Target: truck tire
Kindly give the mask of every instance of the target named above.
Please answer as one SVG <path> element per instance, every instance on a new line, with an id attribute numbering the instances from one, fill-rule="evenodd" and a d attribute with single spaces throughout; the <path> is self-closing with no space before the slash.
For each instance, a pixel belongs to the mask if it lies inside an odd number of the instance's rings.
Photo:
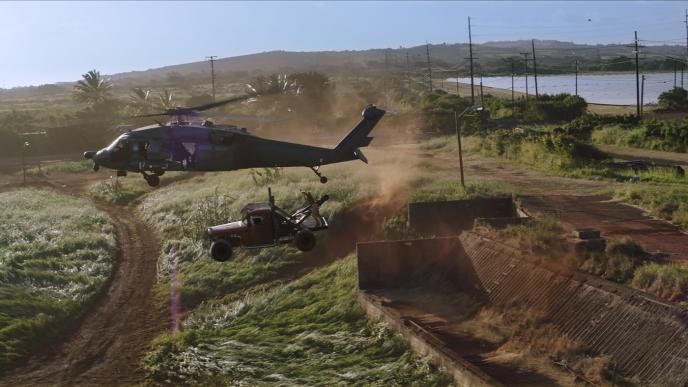
<path id="1" fill-rule="evenodd" d="M 300 230 L 296 235 L 294 241 L 295 246 L 300 250 L 306 252 L 304 251 L 309 251 L 313 249 L 316 243 L 316 238 L 313 232 L 309 230 Z"/>
<path id="2" fill-rule="evenodd" d="M 220 262 L 225 262 L 231 258 L 232 252 L 232 247 L 230 243 L 224 239 L 220 239 L 213 241 L 210 247 L 210 254 L 213 259 Z"/>

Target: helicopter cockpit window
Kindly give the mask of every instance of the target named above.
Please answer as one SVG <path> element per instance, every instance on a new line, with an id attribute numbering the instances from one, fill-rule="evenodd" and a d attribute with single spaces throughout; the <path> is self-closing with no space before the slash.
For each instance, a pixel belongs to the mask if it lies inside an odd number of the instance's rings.
<path id="1" fill-rule="evenodd" d="M 125 148 L 128 144 L 128 137 L 124 135 L 123 135 L 119 137 L 109 145 L 106 149 L 113 151 Z"/>
<path id="2" fill-rule="evenodd" d="M 160 141 L 155 140 L 151 140 L 148 144 L 148 152 L 153 153 L 160 153 L 162 150 L 162 146 L 160 142 Z"/>

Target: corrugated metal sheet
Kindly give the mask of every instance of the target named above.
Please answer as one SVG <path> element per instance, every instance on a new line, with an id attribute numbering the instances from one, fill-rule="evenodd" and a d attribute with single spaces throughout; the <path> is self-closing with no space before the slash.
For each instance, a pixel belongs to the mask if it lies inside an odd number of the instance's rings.
<path id="1" fill-rule="evenodd" d="M 559 270 L 522 257 L 522 253 L 512 248 L 484 238 L 472 232 L 463 232 L 460 237 L 358 244 L 359 284 L 361 289 L 405 287 L 419 277 L 441 273 L 453 281 L 461 291 L 469 292 L 481 300 L 497 305 L 526 304 L 537 310 L 563 334 L 582 343 L 597 353 L 609 355 L 623 373 L 646 384 L 669 386 L 688 386 L 688 315 L 683 307 L 661 301 L 646 293 L 586 275 Z"/>
<path id="2" fill-rule="evenodd" d="M 589 348 L 600 354 L 608 354 L 628 376 L 637 378 L 647 384 L 682 386 L 688 384 L 688 335 L 686 311 L 679 307 L 662 302 L 644 293 L 612 284 L 602 280 L 557 271 L 517 257 L 519 253 L 510 248 L 485 239 L 473 233 L 463 233 L 460 237 L 467 257 L 471 262 L 476 275 L 492 303 L 499 305 L 507 305 L 514 302 L 525 303 L 538 310 L 564 334 L 583 343 Z"/>

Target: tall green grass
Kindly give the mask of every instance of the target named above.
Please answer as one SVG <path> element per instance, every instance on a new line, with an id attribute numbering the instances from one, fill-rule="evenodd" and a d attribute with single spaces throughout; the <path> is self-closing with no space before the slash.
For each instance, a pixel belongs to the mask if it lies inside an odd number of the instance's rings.
<path id="1" fill-rule="evenodd" d="M 46 191 L 27 189 L 0 193 L 0 259 L 0 370 L 46 343 L 50 343 L 70 324 L 78 320 L 86 306 L 90 304 L 110 276 L 116 253 L 116 244 L 113 227 L 105 216 L 86 201 Z"/>
<path id="2" fill-rule="evenodd" d="M 688 190 L 682 186 L 678 185 L 649 185 L 639 186 L 638 185 L 625 187 L 614 192 L 614 197 L 641 207 L 656 217 L 668 220 L 682 227 L 684 230 L 688 230 Z"/>
<path id="3" fill-rule="evenodd" d="M 504 184 L 490 181 L 482 181 L 468 182 L 464 187 L 455 179 L 442 179 L 435 178 L 431 179 L 421 179 L 418 184 L 413 193 L 410 200 L 413 202 L 429 202 L 496 197 L 510 197 L 512 194 L 510 187 Z"/>
<path id="4" fill-rule="evenodd" d="M 145 196 L 140 206 L 143 213 L 160 232 L 163 242 L 163 251 L 160 260 L 162 283 L 169 284 L 168 275 L 178 274 L 181 281 L 181 295 L 184 306 L 193 306 L 204 300 L 234 292 L 277 277 L 282 269 L 302 262 L 306 255 L 291 245 L 281 245 L 264 249 L 234 249 L 232 261 L 222 263 L 213 261 L 208 254 L 209 241 L 205 235 L 207 227 L 242 218 L 239 211 L 248 203 L 267 202 L 267 186 L 257 186 L 249 170 L 229 173 L 210 173 L 158 189 Z M 321 208 L 321 214 L 336 224 L 335 218 L 370 193 L 352 172 L 341 168 L 328 184 L 323 185 L 310 172 L 289 170 L 281 174 L 274 183 L 273 192 L 278 206 L 288 211 L 305 204 L 300 191 L 310 191 L 316 198 L 328 193 L 330 199 Z M 325 244 L 330 236 L 327 230 L 318 237 L 318 244 Z"/>
<path id="5" fill-rule="evenodd" d="M 89 160 L 82 160 L 78 161 L 62 161 L 45 164 L 26 167 L 26 174 L 32 176 L 43 176 L 55 173 L 84 173 L 92 170 L 93 166 L 93 162 Z M 23 173 L 21 170 L 16 175 Z"/>
<path id="6" fill-rule="evenodd" d="M 353 256 L 307 275 L 289 284 L 280 286 L 267 292 L 252 292 L 240 300 L 232 302 L 219 301 L 203 305 L 185 319 L 180 336 L 166 335 L 158 338 L 144 361 L 144 367 L 150 382 L 172 384 L 182 383 L 236 385 L 410 385 L 427 386 L 450 385 L 450 380 L 410 353 L 403 342 L 382 325 L 368 321 L 356 301 L 356 265 Z"/>
<path id="7" fill-rule="evenodd" d="M 614 167 L 605 154 L 593 146 L 569 136 L 558 135 L 555 133 L 530 131 L 525 134 L 507 133 L 499 132 L 481 137 L 477 150 L 486 155 L 499 157 L 516 162 L 534 169 L 562 176 L 578 178 L 611 180 L 621 182 L 642 182 L 684 184 L 688 184 L 688 179 L 682 176 L 677 175 L 673 169 L 658 167 L 636 172 L 631 169 Z"/>
<path id="8" fill-rule="evenodd" d="M 685 301 L 688 295 L 688 266 L 676 264 L 672 265 L 650 263 L 638 268 L 635 272 L 631 283 L 634 287 L 651 292 L 659 297 L 675 301 Z"/>

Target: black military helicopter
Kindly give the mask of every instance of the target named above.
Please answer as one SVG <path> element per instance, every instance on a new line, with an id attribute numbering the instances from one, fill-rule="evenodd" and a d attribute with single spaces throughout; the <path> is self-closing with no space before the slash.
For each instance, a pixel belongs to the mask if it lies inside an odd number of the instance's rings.
<path id="1" fill-rule="evenodd" d="M 322 165 L 359 159 L 368 163 L 360 148 L 369 145 L 373 138 L 369 134 L 386 112 L 370 104 L 362 111 L 362 119 L 338 145 L 331 149 L 267 139 L 248 133 L 246 129 L 230 125 L 219 125 L 200 117 L 200 112 L 231 103 L 253 98 L 250 94 L 190 108 L 173 108 L 162 113 L 142 115 L 138 117 L 170 116 L 166 124 L 158 123 L 133 130 L 121 135 L 107 147 L 98 151 L 88 151 L 83 154 L 86 159 L 93 159 L 95 171 L 102 167 L 117 170 L 117 176 L 126 176 L 127 172 L 141 173 L 149 185 L 154 187 L 159 185 L 161 176 L 167 171 L 227 171 L 250 168 L 303 166 L 311 168 L 324 184 L 328 179 L 319 172 Z"/>

